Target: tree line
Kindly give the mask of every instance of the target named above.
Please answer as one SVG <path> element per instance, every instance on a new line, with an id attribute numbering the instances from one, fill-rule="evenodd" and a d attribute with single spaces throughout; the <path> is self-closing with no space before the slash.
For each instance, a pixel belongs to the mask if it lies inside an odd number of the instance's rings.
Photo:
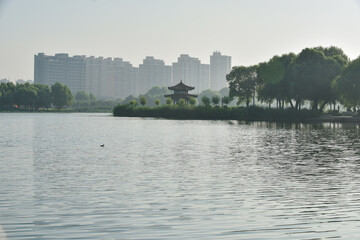
<path id="1" fill-rule="evenodd" d="M 233 67 L 231 72 L 226 77 L 230 89 L 229 98 L 238 100 L 238 104 L 244 102 L 248 108 L 252 100 L 254 103 L 256 98 L 261 102 L 269 104 L 269 108 L 275 101 L 277 108 L 283 109 L 287 103 L 293 109 L 300 109 L 306 102 L 310 103 L 311 110 L 323 111 L 326 105 L 335 106 L 337 102 L 348 109 L 360 107 L 360 57 L 352 61 L 348 57 L 339 47 L 332 47 L 327 48 L 321 47 L 309 48 L 305 48 L 298 54 L 291 53 L 273 57 L 268 61 L 252 66 L 241 66 Z"/>
<path id="2" fill-rule="evenodd" d="M 53 105 L 54 107 L 59 109 L 67 106 L 71 103 L 73 99 L 73 95 L 68 87 L 60 83 L 56 83 L 50 87 L 48 85 L 38 84 L 31 84 L 27 83 L 23 84 L 15 84 L 11 82 L 7 83 L 0 83 L 0 107 L 3 109 L 11 109 L 15 108 L 29 110 L 29 109 L 36 110 L 42 108 L 48 109 Z"/>
<path id="3" fill-rule="evenodd" d="M 91 93 L 89 94 L 84 91 L 79 91 L 73 96 L 72 92 L 67 86 L 60 83 L 56 83 L 50 87 L 48 85 L 38 84 L 31 84 L 27 83 L 23 84 L 15 84 L 9 81 L 9 83 L 0 83 L 0 110 L 12 110 L 16 109 L 23 110 L 34 110 L 54 108 L 61 109 L 70 107 L 76 109 L 94 109 L 111 111 L 113 107 L 121 102 L 121 100 L 96 100 L 95 96 Z"/>

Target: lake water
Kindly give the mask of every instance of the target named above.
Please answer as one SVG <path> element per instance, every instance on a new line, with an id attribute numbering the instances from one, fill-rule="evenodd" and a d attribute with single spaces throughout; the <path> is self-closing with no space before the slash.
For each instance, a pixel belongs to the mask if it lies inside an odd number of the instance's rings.
<path id="1" fill-rule="evenodd" d="M 117 118 L 107 114 L 0 113 L 0 239 L 258 239 L 360 239 L 360 131 L 358 125 L 324 124 L 313 125 L 301 124 L 293 125 L 261 123 L 248 124 L 224 121 L 184 121 L 129 118 Z"/>

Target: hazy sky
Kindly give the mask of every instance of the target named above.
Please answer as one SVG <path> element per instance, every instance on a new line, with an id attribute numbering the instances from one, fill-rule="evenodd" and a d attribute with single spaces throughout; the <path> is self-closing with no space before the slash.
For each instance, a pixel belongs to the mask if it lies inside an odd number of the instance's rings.
<path id="1" fill-rule="evenodd" d="M 292 52 L 297 53 L 306 47 L 325 46 L 335 45 L 343 49 L 352 60 L 360 55 L 360 0 L 183 0 L 0 0 L 0 78 L 7 78 L 13 81 L 20 79 L 33 79 L 34 55 L 41 51 L 50 56 L 56 53 L 68 53 L 72 55 L 79 55 L 113 57 L 121 57 L 136 66 L 141 63 L 145 56 L 152 56 L 163 60 L 169 65 L 177 60 L 179 54 L 186 53 L 199 58 L 204 63 L 209 63 L 209 57 L 214 50 L 220 50 L 223 54 L 232 56 L 232 65 L 250 65 L 265 61 L 277 54 Z"/>

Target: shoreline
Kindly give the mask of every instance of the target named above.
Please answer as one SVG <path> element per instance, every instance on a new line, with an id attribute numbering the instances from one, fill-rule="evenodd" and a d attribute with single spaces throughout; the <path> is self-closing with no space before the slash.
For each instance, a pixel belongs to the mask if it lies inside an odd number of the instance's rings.
<path id="1" fill-rule="evenodd" d="M 346 112 L 338 115 L 333 115 L 330 113 L 319 113 L 319 112 L 306 109 L 301 110 L 287 109 L 273 109 L 257 107 L 210 107 L 198 106 L 194 107 L 182 106 L 163 106 L 155 108 L 143 107 L 134 107 L 127 105 L 119 105 L 114 108 L 113 115 L 115 117 L 147 117 L 164 119 L 187 120 L 230 120 L 252 122 L 257 122 L 261 121 L 266 122 L 301 123 L 356 123 L 360 124 L 360 114 Z"/>
<path id="2" fill-rule="evenodd" d="M 160 119 L 183 120 L 208 120 L 235 121 L 258 122 L 260 121 L 267 122 L 300 123 L 349 123 L 360 124 L 360 115 L 353 113 L 345 112 L 341 114 L 337 115 L 332 115 L 328 113 L 318 113 L 318 116 L 308 117 L 301 116 L 300 118 L 294 118 L 294 116 L 289 116 L 289 118 L 282 116 L 274 116 L 270 118 L 263 116 L 259 115 L 255 116 L 241 116 L 231 117 L 224 115 L 212 114 L 211 116 L 207 117 L 202 114 L 197 115 L 186 116 L 186 113 L 184 116 L 153 114 L 154 113 L 145 114 L 141 111 L 145 109 L 148 110 L 155 109 L 157 108 L 139 108 L 134 108 L 135 112 L 124 114 L 118 114 L 118 115 L 111 111 L 100 111 L 64 109 L 58 110 L 40 110 L 36 111 L 30 110 L 0 111 L 0 113 L 107 113 L 111 114 L 115 117 L 128 117 L 153 118 Z M 292 109 L 267 109 L 273 111 L 281 111 L 285 112 Z M 183 113 L 185 109 L 178 108 L 173 108 L 174 113 L 178 111 Z M 185 111 L 192 111 L 197 110 L 187 108 Z M 216 111 L 222 108 L 212 108 Z M 202 108 L 204 110 L 208 110 L 210 109 Z M 223 108 L 227 110 L 231 108 L 229 108 Z M 140 111 L 137 115 L 136 111 Z"/>

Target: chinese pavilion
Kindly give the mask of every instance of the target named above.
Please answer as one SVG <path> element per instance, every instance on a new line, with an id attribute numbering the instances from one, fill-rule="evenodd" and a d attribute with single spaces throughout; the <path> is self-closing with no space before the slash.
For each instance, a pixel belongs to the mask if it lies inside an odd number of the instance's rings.
<path id="1" fill-rule="evenodd" d="M 196 87 L 192 87 L 185 85 L 181 80 L 181 82 L 174 86 L 170 87 L 168 87 L 169 90 L 173 90 L 174 92 L 173 94 L 165 95 L 163 96 L 168 97 L 170 97 L 173 101 L 174 105 L 175 104 L 181 99 L 184 99 L 188 104 L 188 102 L 191 97 L 196 98 L 197 96 L 198 95 L 190 94 L 189 95 L 188 91 L 192 90 Z"/>

